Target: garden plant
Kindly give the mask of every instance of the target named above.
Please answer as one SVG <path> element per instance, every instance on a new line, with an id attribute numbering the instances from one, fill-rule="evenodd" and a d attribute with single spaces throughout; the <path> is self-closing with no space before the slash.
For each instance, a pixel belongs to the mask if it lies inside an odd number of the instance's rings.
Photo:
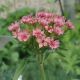
<path id="1" fill-rule="evenodd" d="M 35 60 L 38 65 L 40 74 L 40 80 L 47 80 L 46 72 L 45 68 L 45 64 L 47 59 L 50 54 L 50 53 L 57 54 L 54 52 L 57 52 L 65 48 L 62 46 L 65 45 L 66 43 L 65 44 L 63 43 L 63 39 L 62 39 L 68 31 L 73 30 L 74 30 L 75 27 L 74 27 L 73 23 L 69 20 L 68 20 L 63 16 L 58 15 L 54 13 L 42 11 L 41 12 L 37 12 L 35 15 L 29 14 L 31 15 L 24 16 L 19 20 L 12 23 L 11 24 L 8 28 L 8 29 L 11 33 L 13 38 L 14 37 L 18 43 L 19 45 L 20 43 L 20 45 L 24 50 L 24 51 L 26 54 L 29 53 L 29 57 L 34 57 L 34 59 L 31 59 L 30 58 L 30 62 L 32 60 L 33 63 L 33 60 L 34 62 Z M 15 74 L 13 80 L 17 80 L 20 75 L 24 75 L 23 74 L 16 75 Z M 25 55 L 26 56 L 22 59 L 20 59 L 24 62 L 26 62 L 29 58 Z M 23 65 L 24 64 L 20 65 L 23 66 Z M 52 78 L 51 80 L 53 80 Z M 54 61 L 53 62 L 54 64 Z"/>

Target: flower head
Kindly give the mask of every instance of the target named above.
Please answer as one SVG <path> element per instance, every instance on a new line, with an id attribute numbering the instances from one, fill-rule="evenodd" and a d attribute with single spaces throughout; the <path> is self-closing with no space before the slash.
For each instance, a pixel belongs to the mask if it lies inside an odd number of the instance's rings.
<path id="1" fill-rule="evenodd" d="M 24 30 L 25 31 L 21 31 L 19 32 L 17 37 L 19 41 L 24 41 L 24 42 L 28 40 L 30 36 L 29 32 L 28 32 Z"/>
<path id="2" fill-rule="evenodd" d="M 47 46 L 46 38 L 44 37 L 40 38 L 37 38 L 37 41 L 39 45 L 39 48 L 46 46 Z"/>
<path id="3" fill-rule="evenodd" d="M 49 46 L 51 49 L 55 49 L 59 47 L 60 42 L 57 40 L 50 39 Z"/>
<path id="4" fill-rule="evenodd" d="M 56 25 L 53 29 L 53 32 L 58 35 L 63 35 L 64 31 L 60 28 L 62 27 L 56 27 Z"/>
<path id="5" fill-rule="evenodd" d="M 45 12 L 39 12 L 35 15 L 40 18 L 44 18 L 45 17 L 46 18 L 50 18 L 54 16 L 54 14 L 53 13 Z"/>
<path id="6" fill-rule="evenodd" d="M 37 38 L 42 38 L 40 37 L 45 36 L 44 32 L 42 31 L 40 30 L 42 29 L 37 28 L 33 30 L 33 36 L 35 36 Z"/>
<path id="7" fill-rule="evenodd" d="M 49 24 L 50 22 L 45 18 L 37 18 L 39 24 L 42 24 L 40 25 L 45 26 Z"/>
<path id="8" fill-rule="evenodd" d="M 8 28 L 9 31 L 20 31 L 20 27 L 18 22 L 14 22 L 16 23 L 12 23 Z"/>
<path id="9" fill-rule="evenodd" d="M 62 27 L 65 23 L 65 20 L 63 16 L 54 16 L 54 19 L 53 20 L 55 25 Z"/>

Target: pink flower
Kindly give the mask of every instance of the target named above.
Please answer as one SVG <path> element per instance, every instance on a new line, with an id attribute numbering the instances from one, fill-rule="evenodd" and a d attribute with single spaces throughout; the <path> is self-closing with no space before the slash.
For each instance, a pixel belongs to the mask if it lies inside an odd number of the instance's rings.
<path id="1" fill-rule="evenodd" d="M 49 21 L 44 18 L 37 18 L 39 24 L 42 24 L 40 25 L 45 26 L 49 24 Z"/>
<path id="2" fill-rule="evenodd" d="M 19 32 L 17 37 L 19 41 L 24 41 L 24 42 L 28 40 L 30 36 L 29 31 L 28 33 L 25 29 L 24 31 L 21 31 Z"/>
<path id="3" fill-rule="evenodd" d="M 63 25 L 64 27 L 65 21 L 64 17 L 60 16 L 54 16 L 54 20 L 53 20 L 56 25 L 62 27 Z"/>
<path id="4" fill-rule="evenodd" d="M 23 16 L 21 20 L 21 23 L 34 24 L 37 22 L 37 19 L 31 16 Z"/>
<path id="5" fill-rule="evenodd" d="M 33 36 L 35 36 L 37 38 L 42 38 L 40 37 L 45 36 L 44 32 L 42 31 L 40 30 L 42 29 L 37 28 L 33 30 Z"/>
<path id="6" fill-rule="evenodd" d="M 39 45 L 39 49 L 40 48 L 48 45 L 47 44 L 45 37 L 41 37 L 43 38 L 37 38 L 37 41 Z"/>
<path id="7" fill-rule="evenodd" d="M 74 26 L 70 20 L 69 20 L 65 22 L 67 23 L 66 24 L 69 29 L 74 29 Z"/>
<path id="8" fill-rule="evenodd" d="M 59 27 L 54 26 L 56 27 L 53 28 L 53 32 L 58 35 L 63 35 L 64 31 Z"/>
<path id="9" fill-rule="evenodd" d="M 53 30 L 52 26 L 45 26 L 45 29 L 50 33 L 54 32 L 53 31 Z"/>
<path id="10" fill-rule="evenodd" d="M 50 37 L 48 37 L 45 39 L 47 43 L 47 46 L 48 44 L 51 49 L 55 49 L 59 47 L 59 43 L 60 44 L 58 40 L 55 40 Z"/>
<path id="11" fill-rule="evenodd" d="M 60 44 L 58 40 L 55 40 L 51 39 L 49 45 L 49 46 L 51 49 L 55 49 L 59 47 L 59 43 Z"/>
<path id="12" fill-rule="evenodd" d="M 9 31 L 20 31 L 20 27 L 18 22 L 14 22 L 16 23 L 12 23 L 8 28 Z"/>
<path id="13" fill-rule="evenodd" d="M 53 17 L 55 15 L 53 13 L 45 12 L 39 12 L 35 15 L 38 17 L 43 18 L 43 17 L 48 18 Z"/>
<path id="14" fill-rule="evenodd" d="M 43 26 L 45 26 L 51 23 L 52 21 L 53 23 L 53 18 L 54 14 L 53 13 L 45 12 L 40 12 L 36 14 L 36 18 L 37 18 L 39 23 Z"/>

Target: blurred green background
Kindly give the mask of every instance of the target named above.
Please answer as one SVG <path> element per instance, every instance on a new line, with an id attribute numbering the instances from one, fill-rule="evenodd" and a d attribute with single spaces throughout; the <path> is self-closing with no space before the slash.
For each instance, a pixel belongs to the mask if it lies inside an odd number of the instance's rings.
<path id="1" fill-rule="evenodd" d="M 48 80 L 80 80 L 80 0 L 60 0 L 61 1 L 61 5 L 59 1 L 59 0 L 22 0 L 0 0 L 0 80 L 12 80 L 13 76 L 15 76 L 15 78 L 14 80 L 21 75 L 23 76 L 23 79 L 21 80 L 40 80 L 40 75 L 38 67 L 38 65 L 35 61 L 35 60 L 34 56 L 29 56 L 32 55 L 25 51 L 24 45 L 23 47 L 21 47 L 23 46 L 16 41 L 16 40 L 11 37 L 9 32 L 8 29 L 7 29 L 10 24 L 15 21 L 18 21 L 22 16 L 30 14 L 34 14 L 33 15 L 38 11 L 44 10 L 45 11 L 55 12 L 56 14 L 63 15 L 68 19 L 69 19 L 73 22 L 75 26 L 75 30 L 73 31 L 68 31 L 62 38 L 64 45 L 62 45 L 62 49 L 56 51 L 56 53 L 54 50 L 54 53 L 50 52 L 48 57 L 45 61 L 44 68 L 45 66 L 45 72 L 47 79 Z M 25 63 L 24 61 L 25 59 Z"/>

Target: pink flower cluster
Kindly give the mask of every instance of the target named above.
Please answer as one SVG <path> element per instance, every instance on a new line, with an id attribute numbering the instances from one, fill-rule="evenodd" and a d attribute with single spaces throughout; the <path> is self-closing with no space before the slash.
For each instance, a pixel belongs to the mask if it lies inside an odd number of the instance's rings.
<path id="1" fill-rule="evenodd" d="M 40 49 L 41 47 L 48 46 L 53 49 L 55 49 L 59 47 L 59 41 L 57 40 L 53 40 L 52 38 L 48 37 L 47 38 L 43 31 L 40 31 L 42 30 L 38 28 L 34 30 L 33 31 L 33 36 L 37 37 L 36 38 L 36 40 L 39 44 Z"/>
<path id="2" fill-rule="evenodd" d="M 20 41 L 27 41 L 29 39 L 30 35 L 28 31 L 26 30 L 21 30 L 20 28 L 20 24 L 18 22 L 14 22 L 16 23 L 13 23 L 10 25 L 8 29 L 10 30 L 8 31 L 11 31 L 14 38 L 16 38 Z"/>
<path id="3" fill-rule="evenodd" d="M 21 20 L 18 22 L 12 23 L 8 28 L 8 30 L 12 32 L 12 35 L 20 41 L 24 41 L 25 42 L 29 40 L 30 36 L 31 36 L 35 37 L 38 44 L 39 44 L 39 48 L 46 47 L 44 46 L 48 46 L 52 49 L 55 49 L 59 47 L 60 45 L 60 44 L 59 40 L 57 40 L 54 38 L 53 37 L 52 33 L 53 34 L 56 36 L 60 36 L 64 34 L 65 32 L 65 27 L 66 25 L 67 29 L 74 29 L 74 26 L 70 20 L 65 21 L 67 20 L 62 16 L 56 15 L 52 13 L 46 12 L 40 12 L 38 13 L 34 16 L 29 16 L 31 15 L 27 16 L 23 16 Z M 26 27 L 25 29 L 21 29 L 20 26 L 20 24 L 32 25 L 33 26 L 32 30 L 29 30 L 30 28 L 26 30 Z M 38 24 L 38 26 L 33 25 L 35 24 Z"/>

